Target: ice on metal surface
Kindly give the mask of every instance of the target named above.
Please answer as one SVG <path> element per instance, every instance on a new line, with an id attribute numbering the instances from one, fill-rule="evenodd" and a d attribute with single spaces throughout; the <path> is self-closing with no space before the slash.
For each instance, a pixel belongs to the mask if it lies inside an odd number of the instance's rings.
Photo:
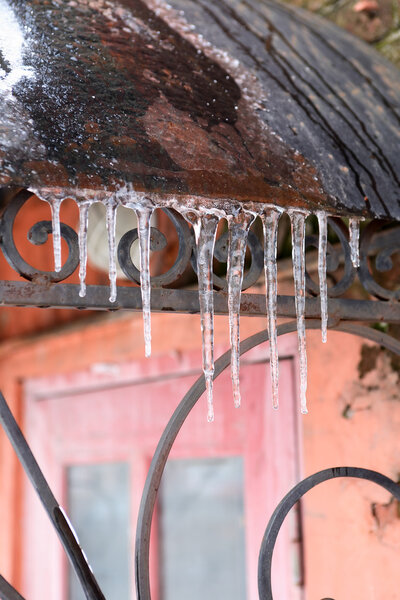
<path id="1" fill-rule="evenodd" d="M 279 405 L 279 369 L 277 339 L 277 242 L 278 224 L 281 213 L 273 208 L 263 213 L 262 217 L 264 234 L 264 265 L 266 292 L 268 321 L 268 328 L 270 348 L 270 368 L 272 387 L 272 400 L 273 406 L 276 410 Z"/>
<path id="2" fill-rule="evenodd" d="M 110 302 L 115 302 L 117 298 L 117 280 L 116 257 L 116 214 L 118 205 L 115 198 L 111 197 L 106 204 L 106 224 L 108 237 L 109 257 L 109 270 L 110 292 L 110 296 L 109 298 Z"/>
<path id="3" fill-rule="evenodd" d="M 300 402 L 302 414 L 307 414 L 307 400 L 306 396 L 307 386 L 307 365 L 306 342 L 305 313 L 305 222 L 306 216 L 303 212 L 291 211 L 289 213 L 291 219 L 292 231 L 292 250 L 293 270 L 295 293 L 295 300 L 297 319 L 297 326 L 299 357 L 300 373 Z"/>
<path id="4" fill-rule="evenodd" d="M 323 343 L 327 342 L 328 307 L 327 273 L 327 216 L 325 212 L 319 211 L 317 215 L 319 227 L 319 237 L 318 260 L 318 268 L 320 292 L 321 320 L 321 330 Z"/>
<path id="5" fill-rule="evenodd" d="M 227 270 L 228 290 L 228 303 L 231 355 L 231 372 L 233 391 L 234 407 L 239 407 L 241 403 L 239 376 L 240 364 L 240 328 L 239 324 L 240 316 L 240 310 L 241 290 L 243 281 L 244 267 L 248 233 L 250 227 L 255 218 L 254 214 L 242 210 L 237 216 L 232 216 L 228 218 L 229 230 L 229 244 Z"/>
<path id="6" fill-rule="evenodd" d="M 79 274 L 80 286 L 79 297 L 85 297 L 86 293 L 86 280 L 87 258 L 88 251 L 87 248 L 87 238 L 89 215 L 89 209 L 92 203 L 89 201 L 87 202 L 83 202 L 79 204 L 79 233 L 78 237 L 79 241 Z"/>
<path id="7" fill-rule="evenodd" d="M 360 225 L 360 220 L 357 218 L 349 218 L 349 241 L 351 253 L 351 258 L 354 268 L 358 268 L 360 265 L 359 247 Z"/>
<path id="8" fill-rule="evenodd" d="M 136 208 L 136 212 L 138 223 L 138 231 L 140 251 L 140 276 L 144 332 L 145 350 L 145 356 L 150 358 L 151 352 L 151 291 L 150 268 L 150 234 L 151 230 L 150 225 L 153 209 L 152 207 L 146 206 L 141 208 Z"/>
<path id="9" fill-rule="evenodd" d="M 17 18 L 10 4 L 7 0 L 0 0 L 0 93 L 11 94 L 13 86 L 19 82 L 24 77 L 33 78 L 33 70 L 24 64 L 23 58 L 25 43 L 24 35 Z"/>

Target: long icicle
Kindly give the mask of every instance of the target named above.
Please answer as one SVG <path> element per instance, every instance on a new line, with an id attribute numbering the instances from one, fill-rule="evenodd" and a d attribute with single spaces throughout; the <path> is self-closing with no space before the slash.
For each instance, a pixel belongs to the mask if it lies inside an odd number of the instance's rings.
<path id="1" fill-rule="evenodd" d="M 151 352 L 151 287 L 150 264 L 150 235 L 151 231 L 150 226 L 151 217 L 153 212 L 153 207 L 148 206 L 146 207 L 135 207 L 138 223 L 138 229 L 140 252 L 140 277 L 142 305 L 144 333 L 145 351 L 145 356 L 150 358 Z"/>
<path id="2" fill-rule="evenodd" d="M 87 258 L 87 237 L 89 214 L 89 209 L 92 203 L 88 201 L 83 201 L 79 203 L 79 257 L 80 261 L 79 270 L 80 287 L 79 296 L 83 298 L 86 294 L 86 280 Z"/>
<path id="3" fill-rule="evenodd" d="M 234 404 L 236 408 L 240 407 L 241 399 L 239 378 L 240 362 L 240 309 L 241 291 L 243 280 L 244 268 L 248 231 L 255 217 L 252 213 L 241 211 L 238 216 L 229 218 L 229 246 L 227 268 L 228 292 L 228 302 L 231 354 L 231 372 Z"/>
<path id="4" fill-rule="evenodd" d="M 51 209 L 52 215 L 52 230 L 53 240 L 54 262 L 54 267 L 56 272 L 60 271 L 62 267 L 61 244 L 61 235 L 60 214 L 60 210 L 62 199 L 58 198 L 53 198 L 50 202 Z"/>
<path id="5" fill-rule="evenodd" d="M 318 261 L 319 284 L 320 290 L 321 327 L 322 342 L 327 343 L 328 306 L 327 275 L 327 217 L 326 213 L 322 211 L 318 211 L 317 215 L 319 227 L 319 238 Z"/>
<path id="6" fill-rule="evenodd" d="M 202 338 L 203 371 L 205 376 L 208 411 L 207 418 L 210 423 L 214 420 L 213 393 L 214 359 L 214 310 L 213 287 L 213 259 L 215 240 L 219 218 L 214 215 L 203 214 L 196 219 L 194 223 L 194 228 L 197 250 L 197 270 L 199 290 L 199 298 Z"/>
<path id="7" fill-rule="evenodd" d="M 270 368 L 272 387 L 272 394 L 273 406 L 276 410 L 279 406 L 279 367 L 277 341 L 277 242 L 278 224 L 281 213 L 276 210 L 272 209 L 262 215 L 264 235 L 264 265 L 267 303 L 268 326 L 270 349 Z"/>
<path id="8" fill-rule="evenodd" d="M 116 223 L 117 203 L 114 197 L 106 202 L 106 224 L 108 236 L 109 262 L 110 295 L 109 300 L 111 302 L 115 302 L 117 298 L 117 279 L 116 256 Z"/>
<path id="9" fill-rule="evenodd" d="M 300 401 L 302 414 L 307 414 L 307 401 L 306 397 L 307 383 L 307 366 L 306 343 L 305 316 L 305 221 L 306 215 L 303 213 L 293 211 L 288 214 L 290 214 L 292 229 L 292 249 L 293 269 L 295 289 L 295 300 L 297 319 L 298 345 L 299 351 L 300 373 Z"/>
<path id="10" fill-rule="evenodd" d="M 349 218 L 349 241 L 351 253 L 351 258 L 354 268 L 358 268 L 360 266 L 359 249 L 360 224 L 360 220 L 357 218 Z"/>

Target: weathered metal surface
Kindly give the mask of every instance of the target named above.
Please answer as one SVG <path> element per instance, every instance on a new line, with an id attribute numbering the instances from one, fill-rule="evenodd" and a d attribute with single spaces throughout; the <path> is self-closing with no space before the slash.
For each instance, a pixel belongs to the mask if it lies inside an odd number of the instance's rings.
<path id="1" fill-rule="evenodd" d="M 142 311 L 141 288 L 118 287 L 118 300 L 114 303 L 109 302 L 109 288 L 105 286 L 88 285 L 86 298 L 79 298 L 79 286 L 72 284 L 49 284 L 4 281 L 0 283 L 0 306 L 9 306 L 51 308 L 69 308 L 116 311 L 121 310 Z M 331 298 L 329 304 L 330 327 L 339 322 L 356 321 L 370 322 L 400 323 L 400 313 L 396 304 L 390 302 Z M 198 292 L 193 290 L 172 290 L 160 289 L 152 289 L 151 312 L 169 312 L 187 314 L 199 313 L 199 303 Z M 261 316 L 267 314 L 264 294 L 251 294 L 243 293 L 241 297 L 241 306 L 240 313 L 244 316 Z M 277 317 L 295 318 L 296 314 L 294 297 L 280 295 L 277 301 Z M 319 319 L 321 314 L 320 298 L 306 298 L 306 319 Z M 216 315 L 226 315 L 228 311 L 226 292 L 214 292 L 214 310 Z"/>
<path id="2" fill-rule="evenodd" d="M 0 92 L 0 182 L 34 188 L 53 187 L 88 189 L 96 191 L 112 190 L 129 182 L 135 190 L 155 193 L 259 201 L 290 207 L 325 208 L 331 213 L 400 218 L 400 77 L 398 71 L 366 46 L 334 26 L 314 16 L 267 0 L 171 0 L 172 7 L 159 0 L 92 0 L 5 0 L 19 21 L 25 42 L 22 59 L 24 74 L 12 81 L 11 92 Z M 3 82 L 11 77 L 13 67 L 2 58 Z"/>

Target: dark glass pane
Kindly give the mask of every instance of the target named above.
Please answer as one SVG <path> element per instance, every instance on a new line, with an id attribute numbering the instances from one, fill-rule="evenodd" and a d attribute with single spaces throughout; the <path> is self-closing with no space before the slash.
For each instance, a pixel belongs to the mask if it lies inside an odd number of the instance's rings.
<path id="1" fill-rule="evenodd" d="M 129 465 L 122 463 L 99 464 L 70 466 L 67 473 L 68 485 L 68 508 L 69 516 L 101 588 L 107 600 L 129 600 L 131 594 L 130 561 L 131 557 L 130 540 L 130 502 Z M 75 575 L 70 568 L 69 583 L 69 600 L 86 600 Z"/>
<path id="2" fill-rule="evenodd" d="M 246 596 L 243 476 L 243 460 L 239 457 L 229 457 L 220 459 L 207 459 L 173 460 L 168 462 L 163 477 L 161 496 L 160 524 L 161 528 L 161 584 L 162 600 L 220 600 L 225 597 L 231 600 L 244 600 Z"/>

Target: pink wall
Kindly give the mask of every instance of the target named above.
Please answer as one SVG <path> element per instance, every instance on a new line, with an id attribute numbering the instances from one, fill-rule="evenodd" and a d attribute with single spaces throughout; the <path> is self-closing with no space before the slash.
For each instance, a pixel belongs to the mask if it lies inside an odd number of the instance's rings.
<path id="1" fill-rule="evenodd" d="M 363 341 L 344 334 L 329 333 L 328 344 L 323 346 L 318 332 L 308 332 L 309 379 L 309 415 L 301 418 L 303 445 L 303 476 L 327 467 L 347 465 L 376 469 L 397 480 L 400 470 L 400 446 L 398 439 L 400 408 L 397 373 L 393 372 L 384 354 L 380 355 L 376 369 L 359 379 L 358 367 Z M 311 492 L 304 500 L 304 532 L 307 600 L 331 597 L 340 600 L 350 598 L 399 598 L 400 522 L 396 505 L 385 506 L 389 500 L 388 495 L 373 484 L 349 480 L 337 480 L 323 485 Z M 0 374 L 3 390 L 16 415 L 21 416 L 21 385 L 28 378 L 67 373 L 87 368 L 94 363 L 125 361 L 143 357 L 142 324 L 140 315 L 107 315 L 93 323 L 72 327 L 28 341 L 6 342 L 0 347 Z M 0 538 L 0 571 L 18 586 L 20 576 L 20 509 L 21 471 L 5 437 L 0 434 L 0 478 L 2 489 L 0 504 L 2 534 Z M 201 351 L 198 316 L 153 315 L 153 350 L 155 355 L 172 350 L 178 353 L 196 350 Z M 265 320 L 256 318 L 242 318 L 242 337 L 260 330 L 265 326 Z M 227 319 L 216 318 L 217 343 L 227 346 Z M 344 418 L 343 413 L 348 404 L 353 407 Z"/>
<path id="2" fill-rule="evenodd" d="M 358 466 L 379 471 L 397 481 L 400 473 L 400 391 L 397 372 L 392 369 L 389 356 L 383 351 L 379 353 L 375 367 L 361 379 L 358 370 L 362 341 L 357 338 L 332 332 L 325 348 L 320 342 L 318 332 L 310 332 L 308 336 L 309 370 L 309 394 L 310 414 L 303 419 L 304 465 L 305 475 L 333 466 Z M 330 597 L 339 600 L 343 598 L 389 599 L 400 598 L 400 517 L 397 501 L 389 505 L 389 494 L 373 483 L 350 479 L 329 481 L 311 491 L 304 501 L 307 599 Z"/>

